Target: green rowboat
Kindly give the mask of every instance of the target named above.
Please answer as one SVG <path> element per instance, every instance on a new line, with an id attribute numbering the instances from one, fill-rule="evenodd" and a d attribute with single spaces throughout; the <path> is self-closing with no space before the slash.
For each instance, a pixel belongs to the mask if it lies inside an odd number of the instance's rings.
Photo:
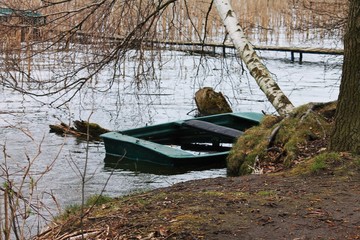
<path id="1" fill-rule="evenodd" d="M 103 138 L 107 155 L 120 158 L 124 158 L 128 161 L 143 162 L 166 166 L 177 167 L 193 165 L 209 165 L 215 163 L 224 162 L 235 140 L 242 135 L 243 131 L 255 125 L 258 125 L 264 114 L 248 112 L 239 113 L 228 113 L 208 116 L 143 127 L 122 131 L 106 133 L 100 136 Z"/>

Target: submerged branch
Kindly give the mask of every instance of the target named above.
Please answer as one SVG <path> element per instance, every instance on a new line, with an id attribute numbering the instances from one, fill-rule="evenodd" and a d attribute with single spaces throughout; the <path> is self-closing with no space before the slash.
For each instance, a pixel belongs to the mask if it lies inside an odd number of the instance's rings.
<path id="1" fill-rule="evenodd" d="M 91 123 L 86 121 L 80 121 L 76 120 L 75 122 L 74 120 L 74 127 L 70 127 L 70 126 L 64 123 L 61 123 L 57 125 L 49 125 L 50 129 L 50 132 L 58 134 L 63 136 L 66 135 L 72 135 L 79 138 L 83 139 L 87 139 L 88 136 L 90 140 L 99 140 L 101 134 L 103 134 L 110 131 L 107 129 L 103 128 L 99 125 L 95 123 Z"/>

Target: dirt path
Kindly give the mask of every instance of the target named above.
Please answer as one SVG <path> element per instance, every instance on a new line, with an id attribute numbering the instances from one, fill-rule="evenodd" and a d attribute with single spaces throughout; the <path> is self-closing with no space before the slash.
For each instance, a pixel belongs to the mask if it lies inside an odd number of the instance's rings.
<path id="1" fill-rule="evenodd" d="M 334 176 L 328 173 L 320 176 L 303 176 L 289 177 L 269 175 L 255 175 L 232 178 L 221 178 L 192 181 L 177 184 L 173 186 L 119 199 L 114 202 L 104 204 L 87 216 L 84 223 L 88 239 L 224 239 L 229 240 L 234 239 L 360 239 L 360 173 L 350 176 Z M 52 231 L 42 235 L 39 239 L 46 239 L 64 236 L 74 236 L 79 235 L 79 221 L 72 221 L 68 218 L 68 222 Z"/>

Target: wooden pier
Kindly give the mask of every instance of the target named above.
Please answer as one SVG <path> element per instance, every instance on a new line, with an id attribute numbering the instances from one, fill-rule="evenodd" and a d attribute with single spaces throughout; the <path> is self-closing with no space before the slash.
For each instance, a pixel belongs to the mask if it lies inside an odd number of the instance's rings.
<path id="1" fill-rule="evenodd" d="M 216 54 L 219 52 L 219 48 L 223 56 L 226 56 L 226 49 L 235 49 L 234 45 L 230 43 L 220 43 L 198 42 L 171 41 L 156 40 L 148 39 L 142 39 L 142 43 L 149 46 L 153 47 L 156 45 L 161 48 L 177 48 L 174 50 L 185 50 L 202 54 Z M 299 62 L 302 63 L 303 59 L 303 54 L 314 54 L 337 55 L 343 55 L 343 49 L 325 48 L 298 47 L 284 46 L 263 46 L 253 45 L 255 50 L 265 51 L 286 52 L 291 52 L 291 61 L 294 62 L 295 60 L 295 53 L 299 53 Z M 98 39 L 106 39 L 106 41 L 111 43 L 120 42 L 124 40 L 124 38 L 117 36 L 106 37 L 104 36 L 97 36 L 91 35 L 77 31 L 75 35 L 81 38 L 83 37 L 89 39 L 93 38 Z M 183 47 L 187 47 L 187 49 L 181 48 Z"/>
<path id="2" fill-rule="evenodd" d="M 262 46 L 254 45 L 254 50 L 266 51 L 287 52 L 291 52 L 291 61 L 294 62 L 295 60 L 295 53 L 299 53 L 299 62 L 302 63 L 303 59 L 303 54 L 314 54 L 337 55 L 343 55 L 343 49 L 322 48 L 318 48 L 304 47 L 305 48 L 297 47 L 292 47 L 270 46 Z M 225 57 L 226 53 L 226 49 L 235 49 L 234 45 L 226 43 L 225 44 L 221 43 L 213 43 L 191 42 L 186 42 L 164 41 L 156 41 L 152 40 L 150 41 L 145 41 L 151 44 L 167 45 L 172 46 L 172 45 L 177 46 L 192 46 L 197 49 L 206 48 L 213 48 L 212 52 L 215 54 L 218 48 L 222 49 L 222 52 Z"/>
<path id="3" fill-rule="evenodd" d="M 316 54 L 335 55 L 343 55 L 344 52 L 343 49 L 320 48 L 313 48 L 307 47 L 309 48 L 292 47 L 288 47 L 268 46 L 254 46 L 255 49 L 260 50 L 271 51 L 286 52 L 290 52 L 291 54 L 291 61 L 294 62 L 295 60 L 295 53 L 299 53 L 299 62 L 302 63 L 304 53 L 309 54 Z"/>

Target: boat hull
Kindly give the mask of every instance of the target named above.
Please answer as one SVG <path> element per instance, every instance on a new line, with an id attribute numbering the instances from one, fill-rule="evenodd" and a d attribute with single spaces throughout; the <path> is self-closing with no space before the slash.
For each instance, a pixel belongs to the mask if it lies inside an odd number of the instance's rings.
<path id="1" fill-rule="evenodd" d="M 206 122 L 205 126 L 209 125 L 213 125 L 216 131 L 211 128 L 210 130 L 199 129 L 195 126 L 188 126 L 185 120 L 155 125 L 118 132 L 110 132 L 102 135 L 104 142 L 107 155 L 136 162 L 143 162 L 166 166 L 177 167 L 182 166 L 211 164 L 225 162 L 231 146 L 227 146 L 223 147 L 222 144 L 226 144 L 231 145 L 236 139 L 231 135 L 222 134 L 223 129 L 229 130 L 229 128 L 239 131 L 244 131 L 248 128 L 258 124 L 263 115 L 256 113 L 229 113 L 196 118 L 197 120 Z M 186 151 L 185 149 L 195 150 L 206 149 L 206 152 L 198 151 Z"/>

